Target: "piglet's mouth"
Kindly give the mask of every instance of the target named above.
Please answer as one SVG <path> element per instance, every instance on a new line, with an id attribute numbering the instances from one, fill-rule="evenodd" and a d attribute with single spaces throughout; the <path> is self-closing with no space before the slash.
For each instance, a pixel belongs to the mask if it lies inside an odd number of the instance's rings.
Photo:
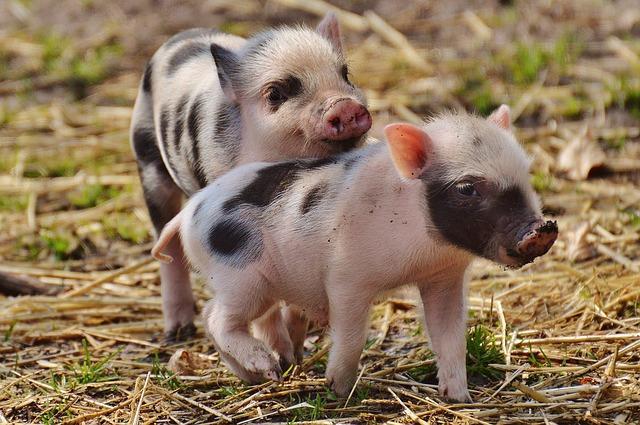
<path id="1" fill-rule="evenodd" d="M 362 140 L 362 136 L 358 136 L 342 140 L 335 140 L 323 139 L 322 141 L 325 146 L 329 148 L 332 152 L 336 153 L 340 153 L 348 151 L 358 147 Z"/>
<path id="2" fill-rule="evenodd" d="M 553 221 L 544 222 L 540 221 L 534 224 L 530 230 L 525 233 L 521 239 L 516 245 L 515 249 L 506 249 L 507 256 L 511 258 L 509 265 L 519 267 L 532 262 L 535 258 L 543 255 L 547 253 L 557 239 L 558 233 L 558 229 L 557 222 Z"/>

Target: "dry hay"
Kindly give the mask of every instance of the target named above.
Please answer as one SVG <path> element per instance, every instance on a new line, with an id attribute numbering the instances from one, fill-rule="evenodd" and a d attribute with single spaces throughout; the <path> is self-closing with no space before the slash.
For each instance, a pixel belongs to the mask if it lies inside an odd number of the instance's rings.
<path id="1" fill-rule="evenodd" d="M 502 8 L 488 2 L 472 12 L 453 1 L 449 6 L 401 2 L 394 8 L 384 2 L 337 7 L 345 28 L 354 79 L 366 88 L 377 127 L 394 119 L 414 121 L 422 115 L 449 107 L 485 109 L 503 101 L 513 105 L 519 136 L 534 158 L 534 183 L 541 192 L 546 211 L 558 219 L 562 236 L 548 255 L 519 271 L 505 271 L 484 261 L 476 265 L 471 283 L 469 357 L 473 404 L 449 404 L 438 397 L 433 363 L 410 297 L 376 304 L 358 382 L 348 402 L 336 400 L 325 390 L 323 376 L 327 339 L 321 329 L 310 331 L 304 365 L 288 371 L 283 382 L 246 387 L 226 371 L 198 323 L 199 334 L 188 342 L 166 346 L 158 340 L 162 327 L 157 264 L 149 259 L 149 226 L 127 140 L 127 127 L 143 57 L 136 50 L 152 51 L 162 38 L 148 6 L 132 19 L 122 2 L 112 2 L 107 12 L 94 3 L 84 11 L 91 28 L 105 28 L 89 37 L 79 21 L 63 25 L 55 21 L 60 12 L 45 1 L 29 3 L 11 0 L 4 5 L 19 24 L 0 29 L 0 253 L 2 276 L 27 278 L 35 290 L 44 288 L 56 294 L 0 298 L 0 422 L 89 423 L 247 423 L 305 421 L 317 423 L 638 423 L 640 419 L 640 251 L 639 247 L 640 83 L 638 79 L 640 15 L 632 3 L 524 2 Z M 321 1 L 280 0 L 275 2 L 215 2 L 200 7 L 186 2 L 176 9 L 174 27 L 204 19 L 197 9 L 203 7 L 233 31 L 243 33 L 272 22 L 314 19 L 329 7 Z M 74 42 L 37 38 L 33 25 L 78 35 Z M 133 22 L 145 22 L 156 30 L 141 35 L 124 29 Z M 121 19 L 120 26 L 97 26 L 101 13 Z M 195 283 L 200 308 L 208 296 L 200 282 Z M 108 49 L 119 42 L 119 61 L 110 62 Z M 182 373 L 177 377 L 166 368 L 173 354 L 172 368 Z M 95 68 L 81 68 L 77 56 Z M 563 42 L 572 30 L 579 39 Z M 77 4 L 59 1 L 60 10 Z M 70 91 L 81 100 L 69 102 Z"/>

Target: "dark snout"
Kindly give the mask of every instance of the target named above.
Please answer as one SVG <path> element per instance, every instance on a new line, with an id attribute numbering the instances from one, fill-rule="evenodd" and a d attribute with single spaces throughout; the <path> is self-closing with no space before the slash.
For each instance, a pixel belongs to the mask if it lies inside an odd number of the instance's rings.
<path id="1" fill-rule="evenodd" d="M 510 253 L 510 256 L 515 257 L 523 264 L 529 263 L 537 257 L 541 256 L 547 253 L 557 238 L 558 234 L 558 227 L 556 221 L 549 221 L 545 222 L 540 220 L 533 223 L 522 231 L 515 248 L 515 252 Z"/>
<path id="2" fill-rule="evenodd" d="M 366 133 L 370 128 L 372 124 L 372 118 L 365 106 L 352 99 L 345 98 L 337 101 L 330 105 L 324 113 L 322 117 L 322 132 L 325 139 L 331 141 L 341 141 L 360 137 Z"/>

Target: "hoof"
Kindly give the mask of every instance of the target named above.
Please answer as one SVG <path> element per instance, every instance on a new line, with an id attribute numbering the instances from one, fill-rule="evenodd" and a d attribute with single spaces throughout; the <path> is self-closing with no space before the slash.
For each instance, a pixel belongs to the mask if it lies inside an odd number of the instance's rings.
<path id="1" fill-rule="evenodd" d="M 196 333 L 197 329 L 193 323 L 191 323 L 175 328 L 169 331 L 164 334 L 163 342 L 166 344 L 171 344 L 188 340 L 192 338 Z"/>

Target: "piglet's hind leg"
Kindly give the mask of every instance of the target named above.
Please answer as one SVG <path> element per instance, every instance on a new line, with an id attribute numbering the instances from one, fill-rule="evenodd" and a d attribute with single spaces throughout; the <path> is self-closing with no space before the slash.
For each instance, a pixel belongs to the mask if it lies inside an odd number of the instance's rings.
<path id="1" fill-rule="evenodd" d="M 288 331 L 283 320 L 283 317 L 279 303 L 277 303 L 268 310 L 268 312 L 254 322 L 253 327 L 255 336 L 269 346 L 274 352 L 278 354 L 281 368 L 284 372 L 289 366 L 295 362 L 294 353 L 294 348 Z"/>
<path id="2" fill-rule="evenodd" d="M 309 320 L 299 308 L 293 305 L 288 305 L 282 308 L 282 313 L 284 321 L 289 333 L 290 339 L 293 345 L 295 360 L 296 364 L 301 364 L 304 356 L 304 342 L 306 338 Z"/>
<path id="3" fill-rule="evenodd" d="M 186 339 L 196 331 L 193 322 L 195 314 L 195 304 L 189 276 L 189 272 L 179 238 L 175 237 L 165 246 L 164 253 L 172 257 L 174 261 L 168 264 L 160 264 L 161 291 L 165 329 L 165 339 L 170 342 L 174 340 Z M 181 209 L 183 194 L 172 180 L 161 159 L 160 153 L 154 144 L 155 136 L 152 129 L 147 129 L 150 139 L 140 138 L 139 134 L 146 134 L 141 130 L 134 133 L 133 143 L 137 150 L 139 168 L 145 201 L 157 236 L 163 228 Z M 150 155 L 150 151 L 156 152 Z"/>
<path id="4" fill-rule="evenodd" d="M 249 331 L 250 322 L 265 312 L 270 305 L 265 302 L 259 300 L 259 295 L 235 294 L 222 291 L 216 291 L 216 297 L 207 309 L 206 327 L 223 359 L 227 361 L 228 367 L 241 378 L 251 383 L 255 383 L 266 379 L 279 380 L 281 375 L 281 369 L 277 361 L 265 344 L 252 336 Z"/>

